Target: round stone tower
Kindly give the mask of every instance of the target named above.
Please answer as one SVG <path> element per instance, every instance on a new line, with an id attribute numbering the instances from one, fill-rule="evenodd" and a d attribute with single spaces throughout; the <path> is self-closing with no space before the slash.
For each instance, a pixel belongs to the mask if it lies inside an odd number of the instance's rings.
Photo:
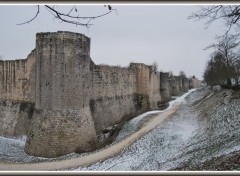
<path id="1" fill-rule="evenodd" d="M 30 155 L 45 157 L 55 157 L 77 151 L 89 151 L 93 149 L 97 140 L 95 129 L 89 106 L 88 89 L 90 82 L 88 78 L 90 74 L 90 38 L 78 33 L 67 32 L 63 32 L 50 33 L 38 33 L 36 36 L 36 50 L 37 54 L 36 65 L 36 109 L 33 115 L 25 147 L 25 152 Z"/>

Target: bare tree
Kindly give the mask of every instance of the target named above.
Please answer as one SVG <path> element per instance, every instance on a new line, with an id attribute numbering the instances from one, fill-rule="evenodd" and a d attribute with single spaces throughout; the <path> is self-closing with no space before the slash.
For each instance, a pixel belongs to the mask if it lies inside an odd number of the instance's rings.
<path id="1" fill-rule="evenodd" d="M 215 75 L 215 79 L 216 81 L 221 73 L 226 76 L 228 85 L 231 85 L 231 79 L 235 77 L 236 80 L 239 76 L 238 72 L 240 55 L 239 51 L 240 37 L 240 33 L 232 30 L 238 28 L 239 30 L 240 20 L 240 5 L 217 5 L 213 6 L 204 6 L 198 11 L 189 16 L 188 19 L 205 20 L 206 28 L 214 22 L 218 20 L 223 20 L 225 24 L 226 29 L 224 34 L 216 37 L 217 41 L 215 44 L 212 44 L 205 49 L 213 48 L 217 50 L 217 56 L 215 52 L 215 60 L 210 61 L 214 66 L 208 63 L 208 68 L 205 69 L 204 77 L 208 77 L 210 80 L 211 75 Z M 216 72 L 218 74 L 213 74 L 213 67 Z"/>
<path id="2" fill-rule="evenodd" d="M 155 60 L 152 65 L 152 68 L 153 72 L 157 72 L 158 70 L 158 64 Z"/>
<path id="3" fill-rule="evenodd" d="M 94 25 L 90 22 L 95 19 L 100 18 L 109 14 L 114 10 L 116 11 L 116 9 L 113 9 L 112 6 L 108 5 L 105 5 L 106 9 L 107 7 L 107 12 L 94 16 L 80 16 L 78 12 L 79 12 L 77 6 L 72 6 L 69 10 L 68 12 L 64 12 L 58 9 L 57 6 L 52 5 L 54 6 L 45 5 L 43 6 L 37 5 L 36 8 L 36 13 L 31 19 L 26 21 L 22 23 L 16 24 L 19 25 L 27 24 L 29 23 L 36 19 L 38 16 L 43 7 L 50 13 L 53 17 L 61 22 L 77 25 L 75 26 L 83 26 L 88 28 L 92 25 Z"/>
<path id="4" fill-rule="evenodd" d="M 212 86 L 213 84 L 213 80 L 215 79 L 212 78 L 213 72 L 213 67 L 212 60 L 209 60 L 206 65 L 206 68 L 205 68 L 203 76 L 204 80 L 207 84 Z"/>
<path id="5" fill-rule="evenodd" d="M 223 62 L 224 58 L 223 54 L 218 51 L 215 51 L 211 56 L 211 58 L 207 63 L 204 73 L 203 78 L 204 76 L 204 80 L 208 83 L 206 84 L 213 86 L 211 85 L 223 84 L 227 79 L 226 75 L 225 74 L 221 74 L 224 73 L 221 71 L 225 69 Z"/>
<path id="6" fill-rule="evenodd" d="M 238 47 L 239 43 L 237 41 L 236 37 L 233 35 L 230 36 L 226 34 L 226 35 L 219 37 L 217 43 L 209 45 L 206 49 L 213 48 L 216 50 L 215 55 L 218 56 L 221 54 L 221 61 L 224 65 L 222 72 L 227 76 L 227 81 L 229 86 L 231 83 L 231 79 L 233 75 L 233 71 L 232 69 L 236 61 L 240 59 L 240 55 Z"/>
<path id="7" fill-rule="evenodd" d="M 191 14 L 188 18 L 188 19 L 205 20 L 206 20 L 206 24 L 205 22 L 206 27 L 206 29 L 209 25 L 218 20 L 222 20 L 224 21 L 227 28 L 225 32 L 225 34 L 229 32 L 233 27 L 239 27 L 240 23 L 240 5 L 215 5 L 213 6 L 203 6 L 200 10 L 196 12 Z M 239 36 L 240 34 L 240 33 L 236 33 L 235 36 Z"/>
<path id="8" fill-rule="evenodd" d="M 215 85 L 219 84 L 221 85 L 226 84 L 231 85 L 231 78 L 237 78 L 237 74 L 236 65 L 237 62 L 231 63 L 233 62 L 228 63 L 227 64 L 226 59 L 223 53 L 218 50 L 217 50 L 212 53 L 211 58 L 207 63 L 203 76 L 205 81 L 210 85 Z"/>
<path id="9" fill-rule="evenodd" d="M 182 78 L 186 78 L 186 75 L 184 71 L 180 71 L 179 74 L 180 77 Z"/>
<path id="10" fill-rule="evenodd" d="M 235 82 L 238 86 L 239 82 L 240 74 L 240 59 L 238 59 L 234 64 L 234 68 L 233 72 L 234 70 L 234 76 Z"/>

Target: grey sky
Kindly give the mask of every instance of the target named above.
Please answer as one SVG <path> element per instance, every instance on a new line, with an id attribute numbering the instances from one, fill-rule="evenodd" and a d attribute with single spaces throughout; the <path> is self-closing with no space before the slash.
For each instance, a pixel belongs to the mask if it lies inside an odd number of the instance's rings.
<path id="1" fill-rule="evenodd" d="M 223 25 L 220 23 L 214 23 L 208 29 L 204 29 L 204 21 L 199 21 L 187 20 L 187 17 L 193 12 L 199 9 L 199 6 L 191 5 L 113 5 L 117 10 L 118 15 L 114 12 L 102 18 L 93 21 L 94 25 L 89 29 L 68 24 L 60 23 L 56 20 L 42 7 L 38 18 L 29 24 L 18 26 L 16 24 L 27 20 L 34 16 L 36 9 L 33 5 L 24 6 L 22 5 L 14 5 L 10 6 L 4 5 L 0 5 L 0 32 L 0 54 L 5 60 L 12 59 L 21 59 L 26 58 L 35 47 L 35 37 L 36 33 L 41 32 L 69 31 L 82 33 L 91 38 L 91 58 L 97 64 L 102 64 L 128 66 L 129 62 L 139 62 L 151 65 L 155 61 L 158 63 L 159 71 L 172 71 L 177 76 L 182 69 L 188 77 L 194 75 L 201 79 L 206 62 L 209 58 L 211 51 L 204 51 L 202 49 L 214 41 L 214 36 L 223 33 Z M 79 6 L 82 15 L 90 16 L 108 11 L 103 5 L 90 6 Z M 68 10 L 72 6 L 66 6 Z"/>

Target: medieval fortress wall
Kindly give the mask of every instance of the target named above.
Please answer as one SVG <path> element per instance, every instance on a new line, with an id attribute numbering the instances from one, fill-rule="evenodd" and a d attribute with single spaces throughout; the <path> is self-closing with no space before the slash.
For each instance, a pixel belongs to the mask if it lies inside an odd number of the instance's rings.
<path id="1" fill-rule="evenodd" d="M 35 50 L 33 50 L 25 60 L 4 61 L 0 61 L 0 122 L 1 126 L 0 131 L 0 135 L 9 136 L 16 136 L 26 134 L 28 129 L 28 125 L 30 121 L 30 117 L 32 116 L 34 110 L 35 96 L 35 62 L 36 64 Z"/>
<path id="2" fill-rule="evenodd" d="M 35 56 L 35 50 L 33 50 L 26 59 L 17 60 L 5 61 L 0 61 L 0 98 L 2 99 L 6 99 L 17 100 L 22 101 L 35 102 L 35 69 L 34 69 L 36 61 Z"/>
<path id="3" fill-rule="evenodd" d="M 189 89 L 200 86 L 197 78 L 185 79 L 176 76 L 170 77 L 168 73 L 161 73 L 153 71 L 152 67 L 144 64 L 132 63 L 127 67 L 123 68 L 94 64 L 90 57 L 90 38 L 78 33 L 66 32 L 57 32 L 55 33 L 38 33 L 36 36 L 36 47 L 25 60 L 5 61 L 0 61 L 0 122 L 3 124 L 0 130 L 0 135 L 10 136 L 27 135 L 27 139 L 25 147 L 25 152 L 31 155 L 49 157 L 54 157 L 77 151 L 91 151 L 98 145 L 98 136 L 102 130 L 109 126 L 112 126 L 137 115 L 147 110 L 158 109 L 159 105 L 168 101 L 172 95 L 176 96 Z"/>

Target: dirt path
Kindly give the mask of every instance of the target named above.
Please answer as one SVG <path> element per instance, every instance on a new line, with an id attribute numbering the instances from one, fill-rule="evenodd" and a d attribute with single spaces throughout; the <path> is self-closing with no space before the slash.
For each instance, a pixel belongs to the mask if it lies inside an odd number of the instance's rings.
<path id="1" fill-rule="evenodd" d="M 104 160 L 117 154 L 122 150 L 127 147 L 133 143 L 145 134 L 150 131 L 156 127 L 167 118 L 174 114 L 179 108 L 180 107 L 180 103 L 175 103 L 172 108 L 157 115 L 152 119 L 143 127 L 138 131 L 131 135 L 127 138 L 114 145 L 111 146 L 95 153 L 80 157 L 67 160 L 56 161 L 52 162 L 30 163 L 0 163 L 0 170 L 10 171 L 19 170 L 17 171 L 24 170 L 22 171 L 30 170 L 37 171 L 58 170 L 70 168 L 75 168 L 79 166 L 87 165 L 95 163 L 101 160 Z"/>

